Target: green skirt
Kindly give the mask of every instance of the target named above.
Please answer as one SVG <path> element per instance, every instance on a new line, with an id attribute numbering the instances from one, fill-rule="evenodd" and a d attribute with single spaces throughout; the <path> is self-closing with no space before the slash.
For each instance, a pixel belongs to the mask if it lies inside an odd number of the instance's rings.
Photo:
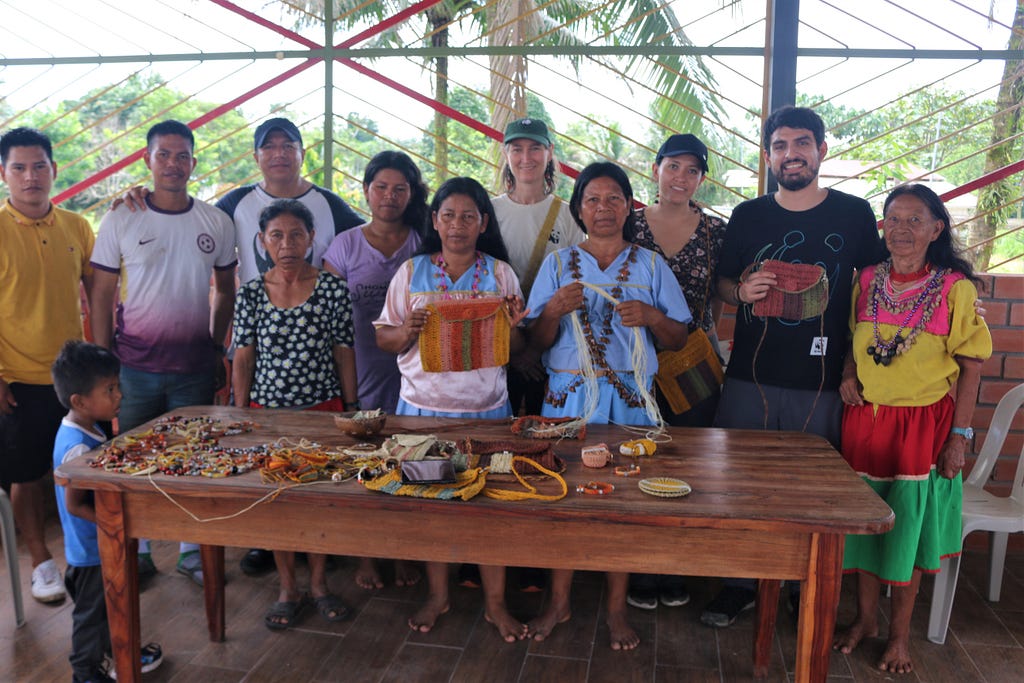
<path id="1" fill-rule="evenodd" d="M 844 572 L 864 572 L 875 576 L 886 584 L 905 585 L 910 583 L 914 568 L 929 573 L 938 573 L 941 559 L 960 554 L 962 542 L 962 475 L 958 474 L 954 479 L 944 479 L 933 468 L 926 479 L 902 479 L 879 481 L 864 477 L 865 481 L 895 512 L 895 525 L 889 532 L 877 535 L 848 535 L 845 541 Z"/>

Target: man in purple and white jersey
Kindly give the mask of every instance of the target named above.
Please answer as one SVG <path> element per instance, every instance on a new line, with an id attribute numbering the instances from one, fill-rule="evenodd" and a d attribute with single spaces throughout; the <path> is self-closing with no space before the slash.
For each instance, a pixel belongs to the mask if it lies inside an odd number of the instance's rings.
<path id="1" fill-rule="evenodd" d="M 153 188 L 144 198 L 148 210 L 132 212 L 126 205 L 111 210 L 102 219 L 91 261 L 95 272 L 90 296 L 92 333 L 95 343 L 111 349 L 121 361 L 120 381 L 123 397 L 118 421 L 122 433 L 164 413 L 183 406 L 212 404 L 214 392 L 224 382 L 224 345 L 234 306 L 236 266 L 234 228 L 228 214 L 189 195 L 187 186 L 195 164 L 193 131 L 178 121 L 163 121 L 148 131 L 145 163 L 152 173 Z M 198 583 L 203 583 L 197 546 L 183 543 L 177 569 Z M 140 543 L 140 571 L 154 571 L 148 553 L 148 543 Z M 214 290 L 210 296 L 211 276 Z"/>

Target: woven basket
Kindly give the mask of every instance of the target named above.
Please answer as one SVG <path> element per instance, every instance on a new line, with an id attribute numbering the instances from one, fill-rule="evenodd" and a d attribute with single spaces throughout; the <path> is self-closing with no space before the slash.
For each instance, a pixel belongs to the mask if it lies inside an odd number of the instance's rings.
<path id="1" fill-rule="evenodd" d="M 357 412 L 349 412 L 335 415 L 334 420 L 336 427 L 343 432 L 351 436 L 361 438 L 375 435 L 382 430 L 386 422 L 386 414 L 381 414 L 374 417 L 356 419 Z"/>

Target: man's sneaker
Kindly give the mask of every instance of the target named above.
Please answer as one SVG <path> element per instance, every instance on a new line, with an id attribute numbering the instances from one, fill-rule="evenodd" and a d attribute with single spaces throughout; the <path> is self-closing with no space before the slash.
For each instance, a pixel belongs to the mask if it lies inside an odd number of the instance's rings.
<path id="1" fill-rule="evenodd" d="M 157 643 L 151 642 L 141 648 L 140 653 L 141 673 L 147 673 L 152 671 L 159 667 L 163 659 L 161 646 Z M 117 680 L 117 676 L 112 656 L 106 655 L 100 669 L 100 673 L 105 676 L 110 680 Z"/>
<path id="2" fill-rule="evenodd" d="M 258 576 L 267 573 L 276 567 L 272 551 L 263 549 L 249 549 L 240 561 L 240 567 L 243 573 L 249 576 Z"/>
<path id="3" fill-rule="evenodd" d="M 630 589 L 627 594 L 627 603 L 631 606 L 641 609 L 648 610 L 656 609 L 658 604 L 658 597 L 657 593 L 654 589 L 644 588 Z"/>
<path id="4" fill-rule="evenodd" d="M 52 603 L 64 601 L 66 594 L 61 574 L 54 560 L 51 558 L 41 563 L 33 569 L 31 579 L 31 593 L 36 600 L 43 603 Z"/>
<path id="5" fill-rule="evenodd" d="M 178 572 L 186 576 L 200 586 L 203 586 L 203 576 L 201 559 L 199 551 L 195 550 L 180 554 L 176 568 Z"/>
<path id="6" fill-rule="evenodd" d="M 711 603 L 702 612 L 700 619 L 703 624 L 713 627 L 724 628 L 733 624 L 740 613 L 754 607 L 756 602 L 756 594 L 753 590 L 737 586 L 724 586 Z"/>
<path id="7" fill-rule="evenodd" d="M 688 604 L 690 600 L 690 595 L 684 584 L 678 583 L 664 586 L 659 590 L 659 599 L 662 605 L 669 607 L 679 607 Z"/>

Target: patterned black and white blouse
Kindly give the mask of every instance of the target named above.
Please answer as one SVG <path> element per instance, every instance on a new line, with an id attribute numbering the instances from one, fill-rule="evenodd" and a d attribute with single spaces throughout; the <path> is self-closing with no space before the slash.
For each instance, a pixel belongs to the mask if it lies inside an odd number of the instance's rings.
<path id="1" fill-rule="evenodd" d="M 255 374 L 250 394 L 250 402 L 272 408 L 303 408 L 341 396 L 341 388 L 333 357 L 333 348 L 338 345 L 350 347 L 354 344 L 350 297 L 346 282 L 332 274 L 321 271 L 310 297 L 302 304 L 289 308 L 280 308 L 271 303 L 262 276 L 243 285 L 237 296 L 234 317 L 234 342 L 237 347 L 256 345 Z"/>
<path id="2" fill-rule="evenodd" d="M 693 332 L 698 326 L 710 333 L 714 326 L 710 303 L 715 291 L 715 272 L 726 229 L 726 223 L 720 218 L 707 215 L 697 204 L 691 201 L 690 206 L 700 212 L 700 221 L 692 236 L 679 252 L 669 257 L 657 244 L 646 218 L 645 207 L 635 211 L 637 229 L 634 242 L 663 256 L 679 282 L 694 319 L 688 328 Z"/>

